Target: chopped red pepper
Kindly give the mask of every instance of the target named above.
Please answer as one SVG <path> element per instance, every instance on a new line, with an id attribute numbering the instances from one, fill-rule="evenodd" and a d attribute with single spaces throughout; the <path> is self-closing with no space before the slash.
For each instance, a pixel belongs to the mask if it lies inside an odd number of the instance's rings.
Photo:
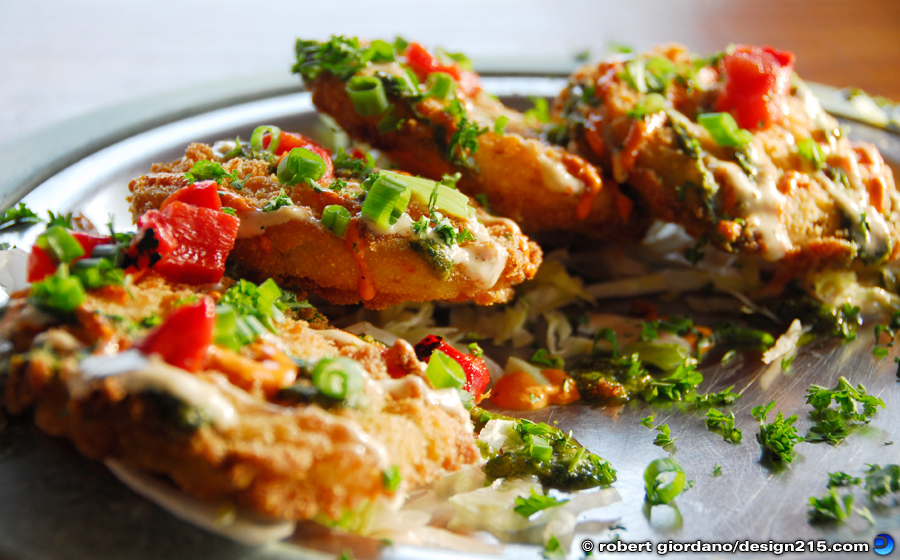
<path id="1" fill-rule="evenodd" d="M 716 103 L 716 110 L 731 112 L 739 126 L 752 131 L 765 129 L 783 118 L 785 113 L 784 106 L 790 85 L 790 77 L 793 70 L 794 56 L 791 52 L 774 50 L 770 47 L 742 46 L 737 47 L 722 59 L 721 66 L 726 80 Z"/>
<path id="2" fill-rule="evenodd" d="M 484 361 L 478 357 L 460 352 L 444 341 L 442 337 L 434 335 L 428 335 L 415 345 L 415 351 L 419 360 L 427 363 L 434 351 L 439 350 L 461 365 L 466 377 L 463 389 L 472 394 L 475 400 L 476 404 L 482 400 L 484 392 L 491 380 L 490 373 Z"/>
<path id="3" fill-rule="evenodd" d="M 468 95 L 475 95 L 481 88 L 479 75 L 474 72 L 461 70 L 456 64 L 442 64 L 421 45 L 415 42 L 409 44 L 405 52 L 406 62 L 421 81 L 425 81 L 430 73 L 443 72 L 449 74 L 459 85 L 461 90 Z"/>
<path id="4" fill-rule="evenodd" d="M 215 305 L 210 298 L 204 297 L 201 301 L 178 308 L 167 317 L 165 321 L 134 346 L 145 354 L 156 354 L 169 364 L 193 372 L 197 372 L 205 368 L 207 350 L 212 341 L 216 318 Z"/>
<path id="5" fill-rule="evenodd" d="M 334 168 L 332 159 L 328 150 L 303 134 L 290 132 L 282 131 L 278 147 L 275 152 L 277 155 L 282 157 L 294 148 L 304 148 L 314 153 L 322 158 L 326 165 L 326 170 L 320 180 L 326 180 L 334 177 Z M 270 136 L 267 133 L 262 140 L 263 146 L 267 148 L 271 140 Z"/>
<path id="6" fill-rule="evenodd" d="M 55 272 L 59 263 L 54 260 L 51 256 L 35 244 L 32 248 L 27 265 L 27 282 L 34 282 L 40 281 Z M 84 256 L 74 259 L 74 262 L 83 258 L 89 258 L 97 245 L 109 244 L 113 242 L 112 238 L 108 237 L 88 234 L 83 232 L 69 231 L 70 234 L 77 240 L 84 250 Z"/>
<path id="7" fill-rule="evenodd" d="M 210 180 L 207 181 L 197 182 L 184 187 L 173 193 L 164 200 L 160 207 L 160 210 L 165 209 L 171 202 L 178 201 L 191 205 L 216 210 L 221 210 L 222 204 L 218 192 L 219 185 L 214 181 Z"/>
<path id="8" fill-rule="evenodd" d="M 150 267 L 172 282 L 199 284 L 220 281 L 224 272 L 226 258 L 234 245 L 240 223 L 238 218 L 212 209 L 193 206 L 177 200 L 172 202 L 161 211 L 151 210 L 142 215 L 138 222 L 140 230 L 127 254 L 139 269 Z"/>

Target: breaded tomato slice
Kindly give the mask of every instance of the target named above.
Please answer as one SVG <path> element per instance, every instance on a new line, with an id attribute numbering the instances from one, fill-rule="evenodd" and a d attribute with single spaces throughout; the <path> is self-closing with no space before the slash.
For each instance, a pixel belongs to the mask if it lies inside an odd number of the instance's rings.
<path id="1" fill-rule="evenodd" d="M 95 459 L 111 459 L 145 473 L 162 476 L 184 492 L 227 509 L 236 505 L 266 517 L 290 520 L 338 520 L 368 504 L 393 500 L 398 491 L 430 482 L 441 475 L 481 461 L 471 423 L 455 389 L 434 390 L 411 345 L 399 340 L 391 349 L 340 330 L 312 328 L 283 307 L 284 295 L 272 282 L 257 287 L 242 281 L 226 289 L 223 285 L 177 285 L 149 272 L 128 285 L 87 290 L 84 300 L 71 312 L 37 304 L 32 293 L 14 296 L 0 324 L 0 339 L 9 341 L 9 367 L 0 373 L 0 402 L 9 414 L 32 412 L 40 430 L 70 439 L 83 454 Z M 188 351 L 198 359 L 187 369 L 176 365 Z"/>
<path id="2" fill-rule="evenodd" d="M 569 85 L 554 102 L 554 116 L 568 123 L 569 147 L 612 171 L 615 180 L 629 185 L 639 194 L 639 204 L 660 220 L 681 223 L 692 236 L 703 237 L 723 250 L 759 256 L 797 274 L 810 270 L 879 264 L 900 257 L 900 201 L 890 169 L 873 145 L 850 142 L 842 133 L 836 120 L 825 112 L 806 86 L 793 73 L 793 54 L 764 47 L 736 46 L 703 60 L 690 54 L 682 46 L 670 44 L 630 58 L 616 58 L 582 68 L 570 77 Z"/>
<path id="3" fill-rule="evenodd" d="M 333 160 L 328 152 L 301 135 L 274 130 L 274 141 L 269 127 L 260 127 L 254 135 L 258 140 L 263 128 L 266 147 L 222 142 L 216 147 L 193 143 L 180 161 L 154 165 L 153 172 L 131 181 L 131 208 L 136 221 L 147 210 L 158 208 L 193 179 L 218 179 L 221 203 L 240 219 L 240 228 L 229 261 L 240 276 L 260 280 L 271 278 L 288 287 L 305 289 L 340 305 L 361 302 L 369 308 L 380 308 L 406 301 L 451 300 L 490 304 L 509 300 L 515 285 L 533 276 L 541 260 L 541 248 L 524 236 L 514 222 L 489 215 L 458 191 L 440 183 L 390 171 L 373 172 L 368 156 L 360 153 L 355 157 L 342 152 Z"/>
<path id="4" fill-rule="evenodd" d="M 328 42 L 298 41 L 296 71 L 313 93 L 315 107 L 332 117 L 352 137 L 376 147 L 404 170 L 437 180 L 445 175 L 460 173 L 459 189 L 485 202 L 491 211 L 516 221 L 526 233 L 547 232 L 571 232 L 595 238 L 639 236 L 648 221 L 632 213 L 633 202 L 616 185 L 603 182 L 600 171 L 587 161 L 539 138 L 538 133 L 526 124 L 523 115 L 508 108 L 481 88 L 479 76 L 467 69 L 460 55 L 432 54 L 416 43 L 392 46 L 379 40 L 365 45 L 354 38 L 334 37 Z"/>

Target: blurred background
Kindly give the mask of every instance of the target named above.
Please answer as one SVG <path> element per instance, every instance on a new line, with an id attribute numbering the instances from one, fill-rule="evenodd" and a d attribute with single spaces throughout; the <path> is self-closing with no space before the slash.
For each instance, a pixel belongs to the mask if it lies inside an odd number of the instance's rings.
<path id="1" fill-rule="evenodd" d="M 660 42 L 679 41 L 701 55 L 723 49 L 729 42 L 767 44 L 797 53 L 797 72 L 806 79 L 840 87 L 853 86 L 900 101 L 900 0 L 804 0 L 800 1 L 650 0 L 617 1 L 457 0 L 450 2 L 409 2 L 389 0 L 374 2 L 273 0 L 263 3 L 232 0 L 0 0 L 0 145 L 44 127 L 112 104 L 146 98 L 185 88 L 231 80 L 250 80 L 262 74 L 289 74 L 295 37 L 325 38 L 334 33 L 386 39 L 397 35 L 429 45 L 467 53 L 480 69 L 541 72 L 566 72 L 576 66 L 576 55 L 587 52 L 592 60 L 607 54 L 611 43 L 644 49 Z"/>

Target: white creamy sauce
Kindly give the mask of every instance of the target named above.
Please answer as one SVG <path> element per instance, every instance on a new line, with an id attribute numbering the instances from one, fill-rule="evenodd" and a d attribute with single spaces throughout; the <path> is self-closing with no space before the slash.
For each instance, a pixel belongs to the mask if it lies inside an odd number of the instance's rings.
<path id="1" fill-rule="evenodd" d="M 406 237 L 413 237 L 413 231 L 412 227 L 413 221 L 411 217 L 408 213 L 404 212 L 395 223 L 388 227 L 381 226 L 366 216 L 363 216 L 363 221 L 368 229 L 374 234 L 379 236 L 394 235 L 398 235 Z"/>
<path id="2" fill-rule="evenodd" d="M 444 410 L 462 420 L 465 425 L 470 425 L 469 419 L 470 415 L 463 405 L 458 392 L 454 389 L 430 389 L 422 378 L 414 375 L 407 375 L 398 379 L 381 379 L 373 382 L 383 393 L 397 399 L 409 398 L 421 393 L 427 402 Z"/>
<path id="3" fill-rule="evenodd" d="M 784 203 L 784 195 L 777 189 L 772 171 L 765 168 L 760 169 L 756 184 L 748 178 L 738 165 L 707 156 L 705 162 L 709 170 L 715 174 L 719 173 L 730 184 L 745 210 L 745 225 L 761 235 L 762 255 L 766 260 L 776 261 L 782 258 L 794 247 L 781 217 L 781 210 Z"/>
<path id="4" fill-rule="evenodd" d="M 134 393 L 151 390 L 167 393 L 208 414 L 215 426 L 223 428 L 233 426 L 237 420 L 237 415 L 233 406 L 214 385 L 184 370 L 168 365 L 156 356 L 147 357 L 135 349 L 118 354 L 87 357 L 80 364 L 81 375 L 68 379 L 70 393 L 76 399 L 86 396 L 94 386 L 90 381 L 116 375 L 127 392 Z"/>
<path id="5" fill-rule="evenodd" d="M 535 140 L 523 140 L 532 152 L 538 164 L 544 184 L 551 191 L 574 195 L 579 195 L 584 192 L 585 186 L 582 181 L 570 174 L 563 163 L 550 157 L 546 153 L 546 146 L 540 142 Z"/>
<path id="6" fill-rule="evenodd" d="M 506 265 L 507 253 L 502 249 L 497 247 L 493 242 L 487 244 L 471 244 L 465 248 L 455 243 L 450 249 L 450 257 L 461 274 L 474 282 L 482 289 L 489 289 L 496 285 Z"/>
<path id="7" fill-rule="evenodd" d="M 407 79 L 406 71 L 400 63 L 395 61 L 393 62 L 369 63 L 360 71 L 360 75 L 369 76 L 373 76 L 377 73 L 380 72 L 405 79 Z"/>
<path id="8" fill-rule="evenodd" d="M 867 192 L 860 180 L 858 173 L 852 173 L 853 170 L 845 170 L 853 188 L 848 190 L 830 180 L 822 171 L 816 172 L 816 178 L 826 189 L 831 197 L 835 199 L 842 210 L 854 224 L 855 228 L 868 229 L 868 234 L 862 247 L 864 254 L 874 256 L 882 253 L 890 242 L 890 234 L 888 226 L 883 216 L 873 207 L 865 201 L 861 200 L 861 195 Z M 855 194 L 860 197 L 855 200 L 850 194 Z M 862 224 L 864 219 L 867 224 Z"/>
<path id="9" fill-rule="evenodd" d="M 319 335 L 325 338 L 341 344 L 358 347 L 366 343 L 355 335 L 338 329 L 329 329 L 325 330 L 320 330 L 314 331 Z"/>
<path id="10" fill-rule="evenodd" d="M 262 235 L 266 228 L 284 224 L 293 221 L 299 221 L 313 223 L 320 223 L 306 206 L 291 205 L 269 212 L 254 210 L 239 215 L 240 223 L 237 238 L 247 238 Z"/>
<path id="11" fill-rule="evenodd" d="M 514 234 L 520 235 L 521 231 L 518 225 L 513 221 L 507 218 L 497 216 L 493 216 L 483 212 L 479 217 L 480 223 L 487 227 L 490 227 L 496 225 L 502 225 L 506 227 Z"/>

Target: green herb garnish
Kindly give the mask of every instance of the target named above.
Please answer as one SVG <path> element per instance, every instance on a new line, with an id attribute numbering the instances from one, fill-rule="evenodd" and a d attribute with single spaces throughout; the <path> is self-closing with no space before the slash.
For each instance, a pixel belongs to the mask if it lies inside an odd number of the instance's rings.
<path id="1" fill-rule="evenodd" d="M 536 513 L 545 509 L 560 506 L 568 502 L 568 499 L 558 499 L 548 496 L 542 495 L 538 495 L 532 486 L 530 497 L 516 497 L 515 502 L 514 511 L 525 518 L 529 518 Z"/>
<path id="2" fill-rule="evenodd" d="M 784 419 L 781 411 L 778 412 L 774 421 L 770 423 L 765 423 L 768 414 L 776 404 L 774 400 L 766 405 L 754 407 L 751 412 L 752 416 L 760 421 L 760 430 L 756 438 L 762 446 L 765 454 L 775 460 L 784 463 L 792 463 L 794 456 L 794 446 L 798 443 L 804 441 L 804 438 L 798 435 L 796 429 L 793 425 L 797 420 L 797 414 Z"/>

